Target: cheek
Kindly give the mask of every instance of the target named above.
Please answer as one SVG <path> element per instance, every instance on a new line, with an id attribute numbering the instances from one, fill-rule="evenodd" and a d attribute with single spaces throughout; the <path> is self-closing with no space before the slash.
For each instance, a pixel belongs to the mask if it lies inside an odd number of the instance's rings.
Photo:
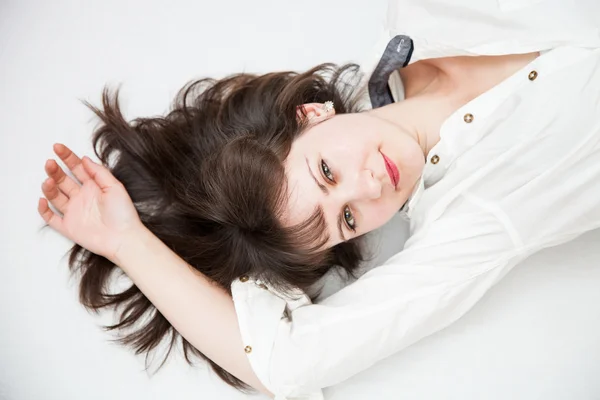
<path id="1" fill-rule="evenodd" d="M 392 199 L 386 199 L 375 203 L 371 203 L 364 214 L 364 231 L 372 231 L 386 224 L 399 210 L 397 202 Z"/>

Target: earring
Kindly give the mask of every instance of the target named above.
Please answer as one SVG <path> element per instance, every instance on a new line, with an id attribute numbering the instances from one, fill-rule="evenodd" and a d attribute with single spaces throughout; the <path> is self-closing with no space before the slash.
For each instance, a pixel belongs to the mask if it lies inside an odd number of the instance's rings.
<path id="1" fill-rule="evenodd" d="M 323 108 L 322 108 L 325 112 L 327 114 L 332 111 L 334 110 L 334 103 L 331 101 L 327 101 L 323 104 Z"/>

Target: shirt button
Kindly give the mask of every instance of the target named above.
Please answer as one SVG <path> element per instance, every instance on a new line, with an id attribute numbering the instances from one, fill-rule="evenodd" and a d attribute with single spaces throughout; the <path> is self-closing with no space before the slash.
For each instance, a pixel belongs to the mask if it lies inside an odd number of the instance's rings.
<path id="1" fill-rule="evenodd" d="M 238 279 L 242 282 L 247 282 L 249 279 L 250 278 L 246 275 L 242 276 Z"/>
<path id="2" fill-rule="evenodd" d="M 472 114 L 468 113 L 464 115 L 464 120 L 466 123 L 470 123 L 474 120 L 474 116 Z"/>
<path id="3" fill-rule="evenodd" d="M 435 156 L 432 156 L 430 160 L 432 164 L 437 164 L 439 162 L 440 158 L 438 155 L 433 155 Z"/>
<path id="4" fill-rule="evenodd" d="M 534 70 L 529 73 L 528 78 L 530 81 L 534 81 L 537 77 L 538 75 L 537 71 Z"/>
<path id="5" fill-rule="evenodd" d="M 246 346 L 244 349 L 245 353 L 249 354 L 250 353 L 252 352 L 252 347 L 250 346 Z"/>

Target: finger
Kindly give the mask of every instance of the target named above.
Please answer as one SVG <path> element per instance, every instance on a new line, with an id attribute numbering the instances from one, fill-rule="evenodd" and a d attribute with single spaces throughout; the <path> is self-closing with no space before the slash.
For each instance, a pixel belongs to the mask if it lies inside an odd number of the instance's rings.
<path id="1" fill-rule="evenodd" d="M 42 191 L 44 195 L 53 206 L 64 215 L 66 209 L 69 199 L 66 195 L 59 190 L 55 181 L 51 178 L 47 178 L 42 185 Z"/>
<path id="2" fill-rule="evenodd" d="M 60 233 L 62 233 L 62 229 L 63 225 L 62 222 L 62 218 L 53 212 L 50 208 L 46 199 L 40 198 L 38 202 L 38 211 L 41 216 L 47 224 Z"/>
<path id="3" fill-rule="evenodd" d="M 91 178 L 88 173 L 84 169 L 80 158 L 70 149 L 66 146 L 57 142 L 53 147 L 54 151 L 57 155 L 65 164 L 77 179 L 82 183 Z"/>
<path id="4" fill-rule="evenodd" d="M 112 174 L 108 169 L 101 165 L 92 161 L 88 156 L 84 156 L 82 160 L 82 164 L 90 176 L 99 186 L 103 190 L 105 190 L 120 184 L 120 183 Z"/>
<path id="5" fill-rule="evenodd" d="M 75 195 L 79 191 L 79 186 L 72 178 L 68 177 L 56 162 L 50 158 L 45 165 L 45 170 L 49 177 L 53 179 L 56 183 L 59 189 L 68 197 Z"/>

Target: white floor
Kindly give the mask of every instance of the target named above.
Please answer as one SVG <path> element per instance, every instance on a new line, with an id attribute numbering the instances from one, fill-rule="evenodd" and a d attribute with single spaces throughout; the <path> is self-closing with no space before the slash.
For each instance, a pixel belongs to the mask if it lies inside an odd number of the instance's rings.
<path id="1" fill-rule="evenodd" d="M 103 84 L 122 84 L 122 103 L 129 117 L 144 116 L 166 112 L 174 93 L 188 80 L 208 75 L 217 77 L 238 71 L 257 72 L 287 69 L 301 70 L 322 62 L 359 61 L 370 49 L 385 11 L 385 0 L 318 0 L 288 1 L 264 0 L 180 1 L 136 0 L 70 1 L 0 0 L 0 136 L 1 166 L 0 338 L 0 399 L 25 400 L 248 399 L 222 383 L 202 365 L 192 369 L 176 358 L 152 378 L 143 371 L 144 360 L 109 342 L 99 325 L 110 321 L 110 315 L 90 316 L 77 302 L 74 281 L 70 281 L 63 256 L 71 244 L 51 231 L 38 232 L 42 222 L 36 211 L 45 160 L 50 156 L 53 142 L 65 142 L 81 153 L 90 153 L 90 137 L 95 121 L 80 100 L 98 102 Z M 572 243 L 538 254 L 503 280 L 472 312 L 448 329 L 425 340 L 352 379 L 326 391 L 327 399 L 600 399 L 600 321 L 600 232 L 593 232 Z M 395 241 L 399 227 L 389 225 L 385 241 Z"/>

